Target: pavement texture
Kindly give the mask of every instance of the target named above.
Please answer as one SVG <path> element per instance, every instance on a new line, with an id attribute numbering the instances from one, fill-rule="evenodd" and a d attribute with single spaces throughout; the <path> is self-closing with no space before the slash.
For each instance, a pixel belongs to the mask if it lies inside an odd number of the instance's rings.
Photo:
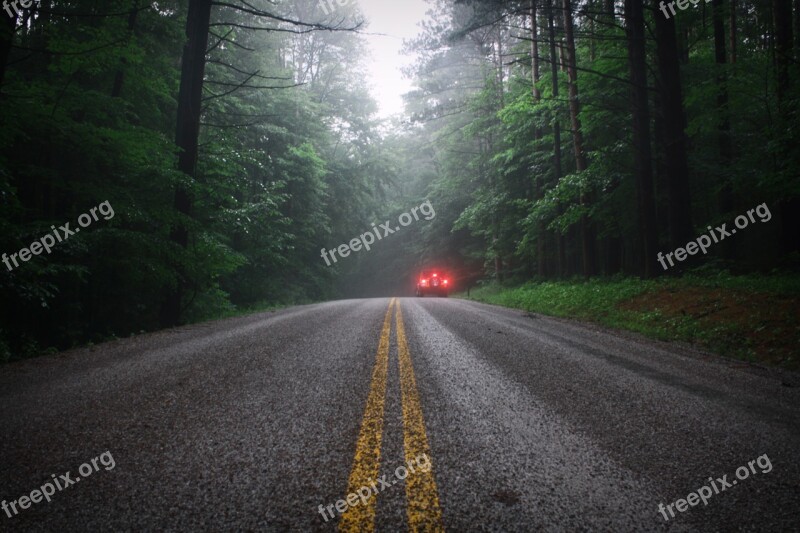
<path id="1" fill-rule="evenodd" d="M 800 375 L 751 365 L 590 325 L 453 299 L 431 297 L 339 301 L 178 328 L 0 367 L 0 531 L 654 531 L 800 531 Z M 706 504 L 690 494 L 706 486 Z M 60 486 L 39 503 L 46 486 Z M 347 497 L 363 487 L 365 498 Z"/>

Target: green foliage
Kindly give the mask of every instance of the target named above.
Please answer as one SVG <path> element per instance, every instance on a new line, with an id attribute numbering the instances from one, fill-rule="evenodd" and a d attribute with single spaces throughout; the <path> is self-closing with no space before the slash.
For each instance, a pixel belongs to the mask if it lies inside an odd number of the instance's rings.
<path id="1" fill-rule="evenodd" d="M 204 86 L 198 169 L 193 178 L 176 171 L 177 149 L 173 142 L 188 3 L 183 0 L 149 5 L 130 0 L 88 1 L 59 2 L 59 12 L 94 16 L 38 15 L 17 31 L 0 98 L 0 252 L 14 253 L 59 226 L 107 200 L 116 211 L 113 220 L 103 220 L 11 272 L 0 270 L 0 360 L 30 356 L 52 346 L 60 348 L 158 328 L 161 305 L 169 288 L 183 287 L 183 321 L 203 320 L 254 309 L 337 296 L 336 274 L 319 259 L 319 247 L 348 238 L 378 209 L 400 163 L 386 155 L 372 115 L 377 108 L 365 89 L 359 37 L 347 32 L 291 32 L 291 25 L 273 20 L 276 31 L 248 31 L 235 25 L 253 25 L 248 15 L 215 5 L 209 55 Z M 307 20 L 317 2 L 303 0 L 271 6 L 278 17 Z M 174 208 L 175 189 L 187 190 L 193 208 L 186 216 Z M 188 229 L 189 243 L 185 248 L 175 243 L 170 232 L 179 225 Z M 143 7 L 132 20 L 126 12 L 136 6 Z"/>
<path id="2" fill-rule="evenodd" d="M 470 291 L 470 299 L 552 316 L 585 320 L 611 327 L 634 331 L 659 340 L 676 340 L 696 343 L 723 355 L 797 368 L 800 361 L 797 356 L 796 342 L 800 333 L 791 317 L 783 317 L 790 330 L 782 331 L 776 324 L 776 317 L 770 315 L 771 304 L 781 298 L 796 311 L 800 297 L 800 278 L 785 274 L 734 276 L 725 271 L 709 275 L 692 275 L 681 278 L 664 278 L 657 280 L 644 280 L 620 277 L 616 278 L 534 283 L 513 287 L 490 284 Z M 709 319 L 729 305 L 738 307 L 724 317 Z M 719 304 L 721 297 L 734 304 Z M 773 353 L 781 354 L 779 359 Z"/>
<path id="3" fill-rule="evenodd" d="M 415 184 L 448 203 L 441 206 L 448 225 L 460 235 L 459 245 L 449 253 L 473 269 L 478 258 L 485 273 L 501 279 L 504 275 L 530 277 L 535 272 L 558 278 L 581 272 L 583 222 L 598 237 L 589 246 L 597 253 L 603 274 L 640 274 L 645 261 L 639 206 L 634 179 L 634 146 L 628 41 L 622 17 L 602 15 L 604 3 L 582 3 L 575 13 L 578 114 L 588 168 L 578 173 L 574 151 L 568 80 L 563 64 L 562 10 L 555 12 L 556 57 L 550 57 L 547 3 L 538 5 L 539 98 L 533 96 L 529 9 L 513 1 L 497 0 L 490 9 L 483 1 L 433 1 L 432 19 L 411 46 L 421 57 L 412 70 L 418 90 L 409 97 L 411 112 L 421 125 L 415 132 L 419 146 L 434 146 L 426 156 L 433 174 Z M 688 120 L 687 139 L 693 220 L 700 232 L 710 223 L 730 221 L 731 212 L 722 212 L 720 192 L 728 186 L 738 213 L 762 202 L 783 206 L 789 219 L 799 196 L 796 116 L 800 102 L 798 64 L 790 59 L 790 82 L 782 103 L 777 100 L 773 30 L 769 5 L 745 2 L 738 7 L 737 63 L 720 65 L 715 60 L 713 27 L 699 9 L 676 19 L 683 96 Z M 653 185 L 659 246 L 665 248 L 670 238 L 668 165 L 663 134 L 665 121 L 677 118 L 660 116 L 658 50 L 654 32 L 646 34 Z M 770 268 L 792 260 L 784 252 L 787 229 L 777 222 L 759 235 L 737 236 L 737 269 Z M 724 114 L 730 115 L 733 157 L 726 161 L 720 150 L 720 126 Z M 726 80 L 729 101 L 725 109 L 718 106 L 722 78 Z M 655 13 L 646 9 L 646 26 L 653 30 Z M 560 140 L 560 172 L 556 167 L 556 141 Z M 716 265 L 721 248 L 705 259 Z M 423 249 L 435 254 L 433 245 L 421 245 Z M 550 66 L 558 61 L 555 81 Z"/>
<path id="4" fill-rule="evenodd" d="M 204 80 L 198 170 L 192 177 L 176 171 L 175 127 L 188 1 L 174 0 L 149 4 L 126 0 L 58 2 L 60 15 L 39 12 L 16 32 L 0 93 L 0 251 L 10 254 L 106 200 L 117 214 L 11 271 L 0 267 L 0 360 L 158 327 L 161 305 L 169 288 L 184 289 L 183 320 L 202 320 L 257 308 L 350 295 L 368 295 L 407 291 L 415 268 L 432 263 L 451 270 L 460 287 L 487 275 L 497 280 L 566 277 L 581 271 L 583 226 L 593 229 L 602 272 L 638 274 L 644 259 L 634 174 L 634 147 L 626 34 L 620 17 L 604 20 L 595 1 L 575 13 L 579 119 L 588 169 L 576 170 L 566 71 L 560 67 L 553 75 L 546 6 L 539 5 L 539 99 L 533 95 L 529 12 L 514 1 L 433 0 L 419 36 L 406 45 L 418 58 L 408 69 L 416 88 L 406 97 L 408 117 L 381 124 L 374 119 L 376 105 L 367 92 L 361 37 L 353 32 L 301 31 L 280 19 L 355 24 L 361 17 L 355 1 L 321 21 L 316 0 L 264 3 L 278 18 L 258 20 L 275 31 L 251 31 L 252 16 L 215 4 Z M 737 262 L 704 255 L 708 270 L 735 264 L 737 271 L 797 263 L 797 254 L 785 253 L 786 233 L 800 197 L 798 134 L 798 68 L 792 60 L 788 85 L 778 98 L 772 15 L 768 4 L 739 3 L 737 63 L 716 64 L 713 31 L 699 9 L 685 11 L 678 20 L 693 218 L 700 234 L 709 223 L 729 221 L 731 208 L 740 212 L 766 201 L 776 217 L 762 229 L 737 236 Z M 648 34 L 652 161 L 659 246 L 668 242 L 670 193 L 661 133 L 666 117 L 660 116 L 656 41 Z M 373 249 L 328 268 L 319 254 L 428 199 L 436 210 L 436 219 L 413 225 Z M 575 303 L 557 312 L 614 312 L 589 292 L 553 285 L 540 295 Z M 720 153 L 720 123 L 729 115 L 733 157 Z M 184 215 L 175 206 L 175 190 L 187 191 L 192 208 Z M 622 295 L 651 286 L 622 280 L 616 290 Z M 669 330 L 690 331 L 695 325 L 673 317 Z M 188 229 L 188 246 L 175 244 L 173 229 Z M 718 106 L 722 79 L 728 84 L 728 107 Z M 730 189 L 733 207 L 722 209 L 719 192 Z M 126 12 L 142 6 L 133 19 Z"/>

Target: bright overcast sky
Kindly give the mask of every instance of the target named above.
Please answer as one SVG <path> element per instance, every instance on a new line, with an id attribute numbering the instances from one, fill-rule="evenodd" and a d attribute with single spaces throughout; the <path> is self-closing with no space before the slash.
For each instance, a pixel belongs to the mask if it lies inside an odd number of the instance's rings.
<path id="1" fill-rule="evenodd" d="M 402 39 L 411 38 L 419 32 L 418 23 L 423 20 L 428 7 L 424 0 L 359 0 L 359 5 L 370 23 L 365 32 L 372 34 L 380 33 L 388 36 L 364 35 L 372 50 L 372 57 L 367 61 L 371 78 L 370 83 L 373 94 L 380 107 L 380 116 L 385 117 L 403 111 L 402 95 L 411 89 L 411 81 L 403 78 L 400 68 L 413 61 L 413 57 L 401 55 Z"/>

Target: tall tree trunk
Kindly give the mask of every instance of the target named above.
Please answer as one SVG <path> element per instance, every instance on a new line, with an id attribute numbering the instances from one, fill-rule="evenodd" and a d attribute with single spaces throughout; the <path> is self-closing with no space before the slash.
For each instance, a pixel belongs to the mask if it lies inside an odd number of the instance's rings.
<path id="1" fill-rule="evenodd" d="M 531 18 L 531 59 L 532 63 L 531 68 L 532 88 L 532 92 L 534 103 L 539 103 L 541 99 L 541 92 L 538 86 L 540 79 L 540 62 L 538 36 L 537 15 L 537 0 L 531 0 L 530 16 Z M 541 135 L 541 130 L 537 128 L 537 135 Z"/>
<path id="2" fill-rule="evenodd" d="M 604 12 L 608 15 L 611 22 L 615 22 L 615 4 L 614 0 L 604 0 L 605 6 Z"/>
<path id="3" fill-rule="evenodd" d="M 790 87 L 790 77 L 789 73 L 793 55 L 792 16 L 792 11 L 790 0 L 773 0 L 773 12 L 775 32 L 775 57 L 777 73 L 777 94 L 779 105 L 783 106 Z"/>
<path id="4" fill-rule="evenodd" d="M 125 69 L 127 65 L 127 60 L 123 57 L 120 61 L 120 67 L 116 73 L 111 95 L 112 97 L 117 98 L 121 96 L 122 90 L 124 83 Z M 128 35 L 133 39 L 137 18 L 139 11 L 139 0 L 134 0 L 128 19 Z"/>
<path id="5" fill-rule="evenodd" d="M 495 114 L 505 107 L 504 98 L 504 76 L 502 38 L 499 29 L 495 34 L 492 46 L 494 52 L 493 57 L 497 96 L 497 106 L 494 112 Z M 493 212 L 492 216 L 493 238 L 493 246 L 495 250 L 495 265 L 498 281 L 503 281 L 504 277 L 503 259 L 499 244 L 499 221 L 500 217 L 497 212 Z M 490 131 L 487 155 L 495 153 L 493 136 Z M 495 190 L 494 176 L 493 171 L 490 170 L 492 189 Z"/>
<path id="6" fill-rule="evenodd" d="M 15 12 L 13 17 L 9 17 L 3 11 L 0 15 L 2 22 L 0 22 L 0 92 L 2 92 L 2 84 L 4 80 L 8 61 L 13 42 L 17 21 L 17 16 Z"/>
<path id="7" fill-rule="evenodd" d="M 532 93 L 534 104 L 537 105 L 541 102 L 541 92 L 538 86 L 540 79 L 540 59 L 539 54 L 538 31 L 537 0 L 531 0 L 530 17 L 531 15 L 531 53 L 532 63 L 531 67 L 532 87 Z M 545 276 L 545 254 L 546 248 L 545 244 L 546 232 L 544 221 L 537 224 L 537 275 L 541 277 Z M 537 201 L 543 198 L 545 185 L 542 176 L 538 175 L 533 177 L 535 190 L 535 198 Z M 542 129 L 537 126 L 534 133 L 535 141 L 535 150 L 539 149 L 543 135 Z"/>
<path id="8" fill-rule="evenodd" d="M 631 97 L 633 124 L 634 165 L 639 219 L 644 258 L 644 276 L 651 279 L 656 273 L 656 255 L 658 251 L 658 236 L 653 188 L 649 103 L 647 84 L 647 66 L 644 18 L 644 8 L 641 0 L 625 0 L 625 23 L 627 36 L 631 87 Z"/>
<path id="9" fill-rule="evenodd" d="M 667 180 L 670 247 L 674 249 L 685 245 L 694 235 L 692 220 L 689 173 L 686 143 L 686 119 L 683 101 L 680 68 L 680 56 L 674 18 L 654 17 L 657 52 L 659 101 L 663 126 L 663 148 L 665 172 Z M 653 0 L 654 9 L 658 7 L 659 0 Z"/>
<path id="10" fill-rule="evenodd" d="M 794 0 L 794 37 L 795 59 L 800 61 L 800 0 Z"/>
<path id="11" fill-rule="evenodd" d="M 503 61 L 503 45 L 502 36 L 498 30 L 495 41 L 492 46 L 493 50 L 493 61 L 495 65 L 495 71 L 496 85 L 498 100 L 498 111 L 505 107 L 505 102 L 504 85 L 505 75 Z"/>
<path id="12" fill-rule="evenodd" d="M 582 128 L 579 115 L 580 111 L 579 94 L 577 80 L 577 69 L 571 0 L 562 0 L 564 23 L 567 69 L 569 84 L 569 103 L 574 152 L 576 164 L 576 172 L 580 173 L 588 169 L 583 145 Z M 587 277 L 596 274 L 596 263 L 594 230 L 588 216 L 584 215 L 581 220 L 581 239 L 583 263 L 583 274 Z M 591 203 L 591 195 L 587 192 L 582 192 L 580 200 L 582 205 L 587 208 Z"/>
<path id="13" fill-rule="evenodd" d="M 781 124 L 779 130 L 784 131 L 790 129 L 796 122 L 797 113 L 787 101 L 791 88 L 790 67 L 793 60 L 793 38 L 790 0 L 773 0 L 773 13 L 775 32 L 775 56 L 777 81 L 776 86 L 776 92 L 780 116 L 777 121 Z M 800 197 L 782 198 L 779 204 L 781 216 L 781 228 L 783 251 L 787 253 L 800 250 L 800 234 L 797 229 L 800 225 Z M 785 172 L 787 166 L 785 162 L 790 159 L 787 155 L 791 149 L 783 138 L 779 149 L 782 154 L 778 158 L 779 171 Z"/>
<path id="14" fill-rule="evenodd" d="M 729 27 L 729 45 L 730 63 L 734 65 L 737 61 L 737 0 L 730 0 Z"/>
<path id="15" fill-rule="evenodd" d="M 548 21 L 550 56 L 553 98 L 557 102 L 559 98 L 558 66 L 556 44 L 557 44 L 555 26 L 554 0 L 549 0 L 548 7 Z M 554 182 L 558 183 L 563 176 L 562 161 L 561 132 L 560 121 L 556 111 L 553 121 L 553 164 Z M 557 236 L 557 244 L 558 262 L 557 269 L 558 277 L 565 277 L 567 265 L 566 258 L 566 239 L 564 235 L 559 232 Z M 559 205 L 558 211 L 559 215 L 562 214 L 562 209 Z"/>
<path id="16" fill-rule="evenodd" d="M 212 0 L 190 0 L 186 30 L 187 41 L 183 49 L 181 79 L 178 101 L 176 136 L 176 143 L 180 150 L 177 170 L 195 178 L 198 155 L 198 144 L 202 98 L 202 92 Z M 180 323 L 182 312 L 182 304 L 185 285 L 184 272 L 178 272 L 178 280 L 176 286 L 168 288 L 166 297 L 161 309 L 161 327 L 170 327 Z M 174 207 L 183 216 L 191 216 L 192 202 L 189 192 L 184 186 L 178 185 L 174 195 Z M 171 230 L 171 240 L 183 248 L 187 248 L 189 241 L 189 233 L 184 224 L 179 223 Z"/>
<path id="17" fill-rule="evenodd" d="M 725 36 L 725 23 L 724 0 L 712 0 L 715 53 L 715 61 L 720 71 L 716 79 L 717 87 L 717 99 L 718 125 L 717 129 L 719 150 L 722 173 L 719 196 L 719 208 L 722 215 L 728 215 L 734 208 L 732 185 L 728 173 L 733 157 L 730 118 L 728 103 L 727 77 L 724 70 L 727 60 Z M 724 259 L 734 260 L 736 256 L 735 239 L 727 239 L 720 243 Z"/>

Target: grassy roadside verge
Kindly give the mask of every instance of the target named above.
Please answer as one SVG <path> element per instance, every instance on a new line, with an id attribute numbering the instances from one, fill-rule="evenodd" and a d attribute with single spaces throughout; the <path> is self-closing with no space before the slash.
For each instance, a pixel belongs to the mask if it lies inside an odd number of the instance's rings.
<path id="1" fill-rule="evenodd" d="M 530 283 L 516 287 L 505 287 L 494 284 L 471 290 L 469 299 L 554 316 L 585 320 L 612 327 L 634 331 L 656 339 L 692 342 L 721 355 L 800 371 L 800 276 L 779 275 L 765 276 L 734 276 L 723 273 L 715 276 L 671 278 L 644 280 L 629 278 L 595 279 L 588 281 L 575 281 Z M 462 292 L 458 297 L 467 298 Z"/>

